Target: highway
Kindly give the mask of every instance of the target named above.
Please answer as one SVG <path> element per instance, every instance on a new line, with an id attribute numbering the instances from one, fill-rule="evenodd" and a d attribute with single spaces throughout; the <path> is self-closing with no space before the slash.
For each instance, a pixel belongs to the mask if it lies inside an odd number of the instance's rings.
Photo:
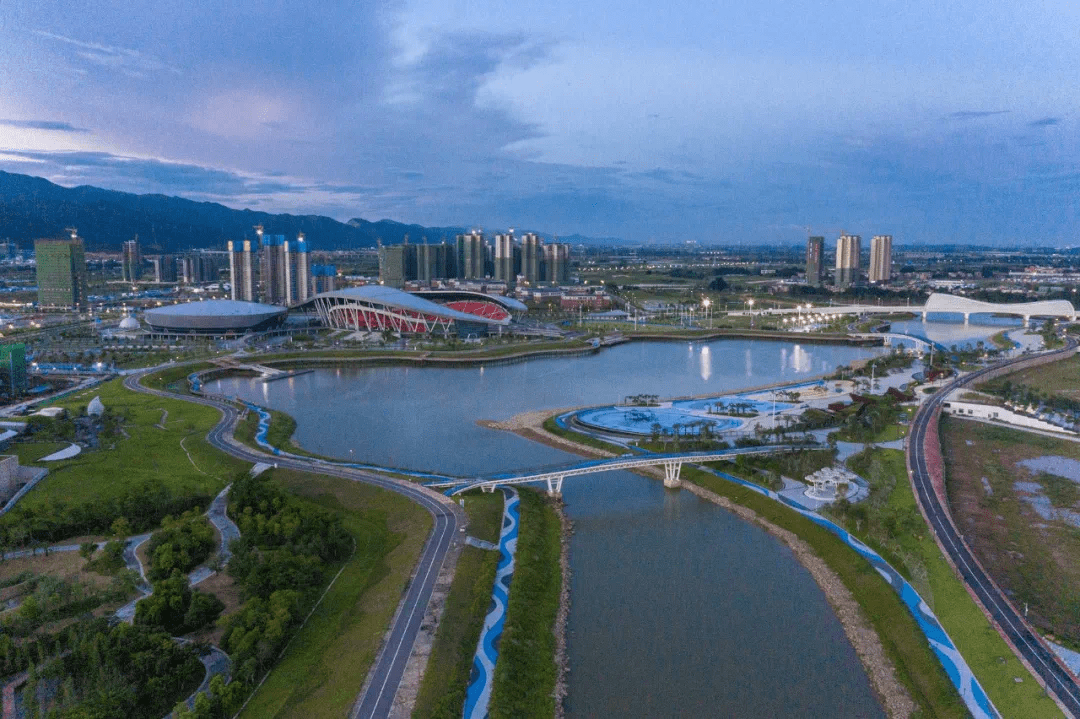
<path id="1" fill-rule="evenodd" d="M 1016 609 L 986 574 L 967 547 L 934 489 L 925 446 L 931 421 L 939 412 L 945 397 L 953 390 L 978 381 L 991 371 L 1031 358 L 1024 357 L 968 374 L 946 385 L 922 406 L 913 421 L 907 451 L 912 483 L 924 514 L 938 540 L 961 575 L 965 583 L 991 615 L 1001 632 L 1039 676 L 1049 691 L 1073 717 L 1080 717 L 1080 685 L 1059 663 L 1051 651 L 1043 644 Z M 1075 348 L 1076 342 L 1071 342 L 1067 348 L 1057 352 L 1064 354 Z"/>
<path id="2" fill-rule="evenodd" d="M 403 495 L 426 509 L 433 516 L 433 529 L 423 549 L 406 594 L 399 606 L 388 634 L 362 689 L 358 678 L 358 697 L 349 715 L 350 719 L 381 719 L 389 715 L 437 578 L 448 551 L 464 519 L 462 510 L 439 495 L 416 484 L 382 477 L 360 470 L 294 457 L 280 457 L 260 452 L 239 443 L 232 437 L 240 414 L 232 405 L 205 397 L 179 395 L 152 389 L 141 385 L 141 378 L 159 368 L 154 368 L 125 377 L 124 386 L 131 390 L 176 399 L 180 399 L 216 408 L 222 413 L 222 418 L 206 437 L 211 445 L 241 460 L 254 463 L 264 462 L 277 466 L 361 482 Z"/>

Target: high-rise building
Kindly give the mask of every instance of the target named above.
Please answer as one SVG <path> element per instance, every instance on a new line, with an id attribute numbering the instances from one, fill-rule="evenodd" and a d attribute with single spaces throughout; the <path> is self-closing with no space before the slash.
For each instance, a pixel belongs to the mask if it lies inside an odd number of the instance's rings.
<path id="1" fill-rule="evenodd" d="M 541 247 L 543 243 L 535 233 L 525 233 L 521 241 L 521 274 L 526 284 L 535 285 L 541 281 L 540 264 L 542 257 Z"/>
<path id="2" fill-rule="evenodd" d="M 407 281 L 416 279 L 417 249 L 416 245 L 403 244 L 387 246 L 381 244 L 378 249 L 380 277 L 381 283 L 387 286 L 400 289 Z"/>
<path id="3" fill-rule="evenodd" d="M 291 294 L 289 304 L 301 303 L 306 301 L 310 295 L 310 264 L 309 249 L 303 233 L 298 233 L 295 249 L 292 253 L 295 264 L 290 289 Z"/>
<path id="4" fill-rule="evenodd" d="M 569 280 L 569 246 L 561 243 L 555 243 L 541 245 L 543 261 L 543 270 L 541 274 L 541 280 L 555 284 L 566 284 Z"/>
<path id="5" fill-rule="evenodd" d="M 874 283 L 881 282 L 889 282 L 891 278 L 892 264 L 892 235 L 877 235 L 872 238 L 871 245 L 869 276 L 869 281 Z"/>
<path id="6" fill-rule="evenodd" d="M 26 393 L 28 386 L 26 368 L 25 344 L 19 343 L 12 343 L 0 345 L 0 390 L 5 391 L 12 397 Z"/>
<path id="7" fill-rule="evenodd" d="M 820 287 L 822 283 L 822 264 L 824 248 L 824 237 L 820 236 L 808 236 L 806 252 L 806 283 L 812 287 Z"/>
<path id="8" fill-rule="evenodd" d="M 180 281 L 186 284 L 195 284 L 217 282 L 220 278 L 220 271 L 225 265 L 227 260 L 231 260 L 231 253 L 225 253 L 218 251 L 202 251 L 187 253 L 178 259 L 178 269 Z"/>
<path id="9" fill-rule="evenodd" d="M 231 292 L 230 299 L 244 301 L 255 301 L 255 283 L 251 240 L 229 241 L 228 246 Z"/>
<path id="10" fill-rule="evenodd" d="M 336 267 L 332 265 L 312 265 L 310 274 L 311 296 L 326 292 L 333 291 L 336 287 L 336 278 L 337 274 Z"/>
<path id="11" fill-rule="evenodd" d="M 178 278 L 178 259 L 176 255 L 166 254 L 151 258 L 154 274 L 154 282 L 159 283 L 177 282 Z"/>
<path id="12" fill-rule="evenodd" d="M 506 233 L 496 234 L 494 240 L 494 258 L 493 279 L 513 284 L 515 278 L 514 265 L 514 252 L 515 246 L 513 228 Z"/>
<path id="13" fill-rule="evenodd" d="M 122 274 L 123 280 L 130 282 L 135 282 L 142 278 L 142 258 L 140 245 L 137 234 L 134 239 L 123 242 L 122 255 Z"/>
<path id="14" fill-rule="evenodd" d="M 836 256 L 836 273 L 835 284 L 839 287 L 845 288 L 850 286 L 858 280 L 860 267 L 861 243 L 861 237 L 857 235 L 842 234 L 838 240 Z"/>
<path id="15" fill-rule="evenodd" d="M 474 230 L 466 234 L 456 236 L 456 275 L 458 280 L 468 280 L 483 279 L 485 275 L 487 254 L 485 240 L 481 231 Z"/>
<path id="16" fill-rule="evenodd" d="M 417 246 L 417 260 L 416 279 L 425 282 L 448 278 L 451 274 L 448 262 L 450 254 L 448 245 L 444 242 L 437 245 L 429 245 L 426 241 L 422 244 Z"/>
<path id="17" fill-rule="evenodd" d="M 289 269 L 289 247 L 284 235 L 272 235 L 260 233 L 261 242 L 260 259 L 260 271 L 261 301 L 267 304 L 287 304 L 288 296 L 288 289 L 291 279 Z"/>
<path id="18" fill-rule="evenodd" d="M 70 239 L 35 239 L 36 269 L 39 305 L 55 307 L 84 308 L 87 302 L 87 269 L 83 242 L 74 229 L 70 229 Z"/>

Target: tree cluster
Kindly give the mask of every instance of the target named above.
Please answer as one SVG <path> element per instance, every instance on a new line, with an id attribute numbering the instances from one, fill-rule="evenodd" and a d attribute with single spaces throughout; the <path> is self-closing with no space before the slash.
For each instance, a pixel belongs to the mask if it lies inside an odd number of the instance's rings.
<path id="1" fill-rule="evenodd" d="M 192 508 L 206 509 L 212 497 L 203 493 L 180 493 L 169 489 L 162 481 L 150 480 L 130 487 L 112 497 L 101 497 L 70 504 L 62 500 L 52 500 L 42 505 L 18 506 L 0 520 L 0 547 L 16 547 L 54 541 L 72 536 L 108 533 L 118 518 L 123 518 L 127 527 L 133 532 L 144 531 L 155 526 L 166 516 L 180 514 Z"/>
<path id="2" fill-rule="evenodd" d="M 215 531 L 207 519 L 197 510 L 190 510 L 176 519 L 167 517 L 162 521 L 163 529 L 154 532 L 149 541 L 147 553 L 150 559 L 150 567 L 148 576 L 153 582 L 170 577 L 176 570 L 185 575 L 207 559 L 217 544 Z"/>
<path id="3" fill-rule="evenodd" d="M 105 619 L 83 621 L 67 629 L 53 647 L 57 653 L 32 667 L 23 695 L 25 715 L 31 717 L 46 716 L 50 719 L 159 719 L 169 711 L 179 697 L 195 689 L 204 674 L 197 646 L 177 644 L 168 634 L 151 628 L 121 623 L 111 627 Z"/>

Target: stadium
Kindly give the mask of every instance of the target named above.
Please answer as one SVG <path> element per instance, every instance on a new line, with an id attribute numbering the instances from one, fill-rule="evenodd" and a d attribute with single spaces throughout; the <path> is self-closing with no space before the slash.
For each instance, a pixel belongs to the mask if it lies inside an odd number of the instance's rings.
<path id="1" fill-rule="evenodd" d="M 511 323 L 510 308 L 521 304 L 508 298 L 491 296 L 476 292 L 454 292 L 453 295 L 468 295 L 468 297 L 440 298 L 450 300 L 448 304 L 440 304 L 422 296 L 379 285 L 366 285 L 327 292 L 316 296 L 310 302 L 322 323 L 330 328 L 358 331 L 382 331 L 389 330 L 401 333 L 434 333 L 484 336 L 495 330 L 499 331 Z"/>
<path id="2" fill-rule="evenodd" d="M 284 323 L 287 310 L 283 307 L 251 302 L 220 299 L 177 304 L 148 310 L 144 313 L 144 319 L 152 331 L 157 333 L 214 335 L 235 334 L 263 331 L 279 327 Z"/>

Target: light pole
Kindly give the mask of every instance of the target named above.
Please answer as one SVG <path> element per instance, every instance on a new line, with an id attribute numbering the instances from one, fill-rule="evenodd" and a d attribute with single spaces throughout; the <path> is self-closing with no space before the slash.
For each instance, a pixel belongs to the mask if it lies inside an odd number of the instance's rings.
<path id="1" fill-rule="evenodd" d="M 710 315 L 709 310 L 711 303 L 711 298 L 705 297 L 702 303 L 706 313 L 706 316 L 709 328 L 711 329 L 711 313 Z"/>
<path id="2" fill-rule="evenodd" d="M 750 298 L 748 301 L 750 315 L 751 323 L 751 328 L 755 327 L 754 326 L 754 316 L 753 311 L 754 299 Z"/>

